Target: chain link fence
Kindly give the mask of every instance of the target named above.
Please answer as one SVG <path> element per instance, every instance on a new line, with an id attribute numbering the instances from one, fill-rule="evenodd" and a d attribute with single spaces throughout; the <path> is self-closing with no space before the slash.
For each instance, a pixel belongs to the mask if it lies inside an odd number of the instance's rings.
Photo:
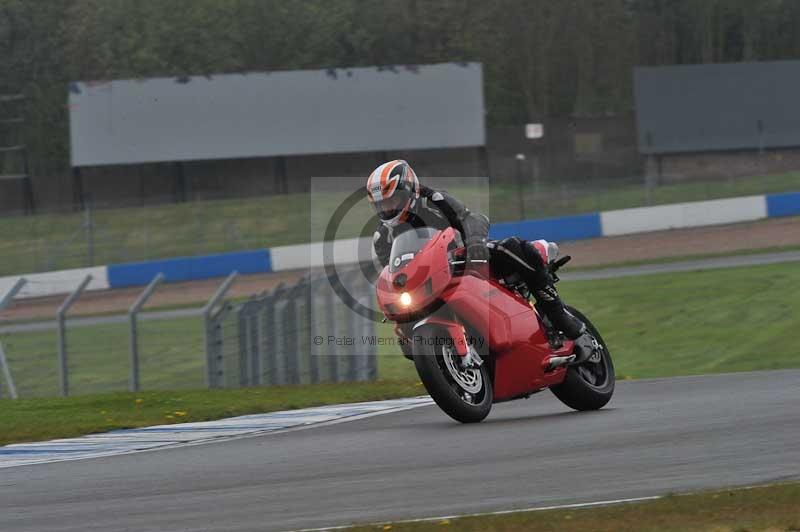
<path id="1" fill-rule="evenodd" d="M 225 305 L 208 318 L 208 382 L 211 387 L 300 384 L 310 384 L 322 382 L 349 382 L 373 380 L 377 378 L 377 362 L 374 338 L 376 334 L 375 323 L 369 318 L 360 315 L 341 303 L 324 275 L 307 278 L 292 286 L 282 286 L 236 305 Z M 373 288 L 357 271 L 345 276 L 348 291 L 356 300 L 373 298 Z"/>
<path id="2" fill-rule="evenodd" d="M 0 342 L 19 397 L 31 397 L 161 389 L 214 388 L 368 381 L 377 379 L 376 324 L 369 318 L 352 311 L 337 298 L 324 274 L 308 275 L 294 285 L 284 285 L 242 301 L 223 300 L 224 293 L 235 278 L 231 276 L 205 309 L 164 310 L 120 315 L 71 318 L 65 316 L 63 334 L 58 333 L 58 321 L 18 323 L 0 326 Z M 355 270 L 342 277 L 348 293 L 367 304 L 375 297 L 372 285 Z"/>

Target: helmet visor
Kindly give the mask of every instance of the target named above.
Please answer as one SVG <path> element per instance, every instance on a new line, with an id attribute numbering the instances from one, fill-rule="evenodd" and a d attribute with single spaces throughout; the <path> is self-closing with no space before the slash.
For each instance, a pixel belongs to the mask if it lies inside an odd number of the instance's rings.
<path id="1" fill-rule="evenodd" d="M 408 190 L 398 188 L 390 197 L 385 199 L 374 202 L 373 206 L 378 216 L 381 220 L 391 220 L 400 214 L 407 206 L 411 198 L 411 192 Z"/>

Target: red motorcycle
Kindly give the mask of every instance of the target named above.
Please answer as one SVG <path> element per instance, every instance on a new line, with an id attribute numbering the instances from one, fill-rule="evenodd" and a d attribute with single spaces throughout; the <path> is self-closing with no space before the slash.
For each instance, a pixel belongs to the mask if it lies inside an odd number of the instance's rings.
<path id="1" fill-rule="evenodd" d="M 548 388 L 566 405 L 577 410 L 601 409 L 611 399 L 615 385 L 614 367 L 609 351 L 599 332 L 582 313 L 568 306 L 569 311 L 584 321 L 599 345 L 589 360 L 574 366 L 573 342 L 554 329 L 547 318 L 533 304 L 525 286 L 516 275 L 496 280 L 491 274 L 488 264 L 469 263 L 458 233 L 452 228 L 441 230 L 425 227 L 407 231 L 394 239 L 389 265 L 384 268 L 376 283 L 378 303 L 386 318 L 396 323 L 395 329 L 406 357 L 412 359 L 423 385 L 440 408 L 452 418 L 463 423 L 479 422 L 489 414 L 493 403 L 527 397 Z M 570 257 L 548 263 L 553 275 Z"/>

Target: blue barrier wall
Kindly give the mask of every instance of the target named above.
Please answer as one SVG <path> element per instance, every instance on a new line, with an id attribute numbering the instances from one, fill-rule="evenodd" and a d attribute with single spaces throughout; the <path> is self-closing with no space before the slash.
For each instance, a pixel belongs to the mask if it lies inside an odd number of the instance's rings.
<path id="1" fill-rule="evenodd" d="M 108 284 L 113 288 L 148 284 L 157 273 L 163 272 L 168 282 L 195 280 L 226 276 L 235 269 L 243 274 L 273 272 L 270 249 L 257 250 L 196 257 L 188 257 L 108 266 Z M 537 239 L 546 239 L 554 242 L 595 238 L 604 236 L 600 212 L 580 215 L 554 218 L 492 224 L 489 238 L 498 239 L 515 236 L 530 240 Z M 767 217 L 800 215 L 800 191 L 780 194 L 766 195 Z M 664 226 L 657 229 L 666 229 L 670 228 L 668 219 Z"/>
<path id="2" fill-rule="evenodd" d="M 535 220 L 492 224 L 489 236 L 493 239 L 501 239 L 512 236 L 518 236 L 526 240 L 545 239 L 555 241 L 576 240 L 594 238 L 602 236 L 602 229 L 599 213 Z"/>
<path id="3" fill-rule="evenodd" d="M 193 257 L 184 257 L 171 259 L 114 265 L 108 265 L 108 277 L 109 285 L 113 288 L 142 285 L 146 285 L 160 272 L 164 273 L 166 282 L 188 281 L 226 276 L 235 270 L 243 274 L 271 272 L 270 253 L 268 249 L 257 250 Z"/>
<path id="4" fill-rule="evenodd" d="M 772 194 L 766 196 L 768 217 L 776 217 L 800 215 L 800 192 L 788 192 L 790 193 Z"/>

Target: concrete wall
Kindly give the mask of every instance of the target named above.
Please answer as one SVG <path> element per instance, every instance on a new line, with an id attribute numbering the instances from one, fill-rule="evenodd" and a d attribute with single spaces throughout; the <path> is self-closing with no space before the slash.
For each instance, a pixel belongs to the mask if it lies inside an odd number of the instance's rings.
<path id="1" fill-rule="evenodd" d="M 725 224 L 763 219 L 767 217 L 767 200 L 765 196 L 752 196 L 709 201 L 674 204 L 650 207 L 617 210 L 600 213 L 603 236 L 611 236 L 671 229 Z"/>
<path id="2" fill-rule="evenodd" d="M 14 285 L 20 277 L 24 277 L 27 282 L 16 297 L 24 298 L 71 293 L 87 275 L 92 275 L 92 280 L 86 290 L 104 290 L 110 288 L 108 277 L 108 267 L 104 266 L 83 268 L 17 276 L 0 277 L 0 296 L 6 294 Z"/>
<path id="3" fill-rule="evenodd" d="M 696 180 L 721 179 L 783 173 L 800 170 L 800 149 L 774 149 L 761 152 L 752 150 L 744 151 L 688 153 L 656 155 L 649 157 L 646 166 L 647 176 L 655 177 L 664 182 Z"/>

